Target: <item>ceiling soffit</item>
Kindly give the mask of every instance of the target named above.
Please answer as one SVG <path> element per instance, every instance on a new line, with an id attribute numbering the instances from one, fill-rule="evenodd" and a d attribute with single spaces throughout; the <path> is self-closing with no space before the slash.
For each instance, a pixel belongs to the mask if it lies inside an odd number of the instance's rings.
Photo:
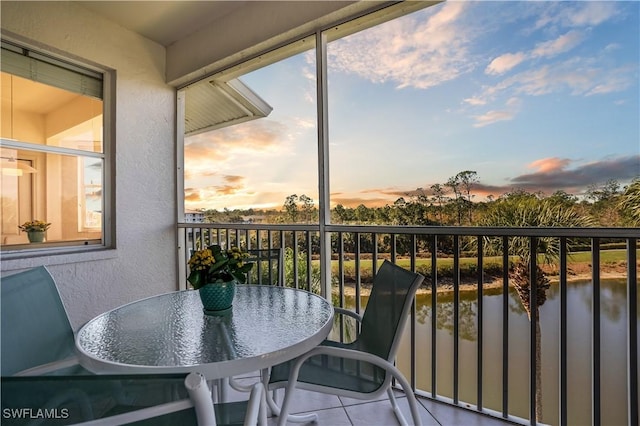
<path id="1" fill-rule="evenodd" d="M 185 135 L 190 136 L 247 121 L 268 116 L 273 108 L 242 82 L 236 79 L 225 82 L 221 81 L 209 80 L 195 84 L 185 89 Z"/>

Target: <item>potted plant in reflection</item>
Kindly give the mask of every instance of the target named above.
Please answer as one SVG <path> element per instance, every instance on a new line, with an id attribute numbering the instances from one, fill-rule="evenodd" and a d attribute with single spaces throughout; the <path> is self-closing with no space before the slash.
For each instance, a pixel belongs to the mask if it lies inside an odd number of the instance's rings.
<path id="1" fill-rule="evenodd" d="M 30 243 L 40 243 L 44 242 L 45 234 L 46 230 L 51 226 L 51 224 L 43 221 L 37 220 L 29 221 L 23 224 L 18 226 L 19 229 L 27 233 L 28 238 Z"/>
<path id="2" fill-rule="evenodd" d="M 225 314 L 231 310 L 237 283 L 245 283 L 247 279 L 247 274 L 253 267 L 253 262 L 244 262 L 249 254 L 234 246 L 228 250 L 224 250 L 220 245 L 212 245 L 204 249 L 196 251 L 190 258 L 188 263 L 190 270 L 188 280 L 194 289 L 198 290 L 206 314 L 215 315 Z"/>

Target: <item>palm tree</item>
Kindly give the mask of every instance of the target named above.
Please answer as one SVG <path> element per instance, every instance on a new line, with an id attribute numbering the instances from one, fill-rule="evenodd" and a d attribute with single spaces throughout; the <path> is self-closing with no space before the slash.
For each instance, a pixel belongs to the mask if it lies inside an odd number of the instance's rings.
<path id="1" fill-rule="evenodd" d="M 499 237 L 484 237 L 485 249 L 487 255 L 503 254 L 503 250 L 508 250 L 510 256 L 515 256 L 515 260 L 509 270 L 509 277 L 531 322 L 532 310 L 535 314 L 536 324 L 536 416 L 538 420 L 542 420 L 541 352 L 541 338 L 539 308 L 546 302 L 546 292 L 550 285 L 548 276 L 536 261 L 536 281 L 533 287 L 536 292 L 536 306 L 530 306 L 531 278 L 530 270 L 532 258 L 530 237 L 511 237 L 508 248 L 503 247 L 503 239 Z M 533 194 L 519 192 L 497 201 L 494 207 L 483 219 L 481 225 L 497 227 L 585 227 L 592 226 L 593 222 L 591 218 L 579 215 L 572 209 L 544 199 L 540 199 Z M 551 264 L 556 263 L 560 256 L 560 244 L 558 238 L 552 237 L 537 237 L 537 259 L 541 259 L 543 264 Z M 574 244 L 568 240 L 567 245 L 569 250 Z"/>
<path id="2" fill-rule="evenodd" d="M 640 177 L 638 177 L 633 180 L 631 184 L 626 187 L 624 192 L 619 201 L 619 207 L 629 215 L 629 224 L 632 226 L 640 226 Z"/>

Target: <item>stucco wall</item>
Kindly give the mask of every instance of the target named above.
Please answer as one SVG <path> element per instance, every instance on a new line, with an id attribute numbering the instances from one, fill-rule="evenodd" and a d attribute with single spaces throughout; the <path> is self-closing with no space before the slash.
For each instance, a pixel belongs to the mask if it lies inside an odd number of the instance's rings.
<path id="1" fill-rule="evenodd" d="M 23 260 L 2 260 L 2 274 L 42 264 L 47 265 L 58 285 L 73 325 L 77 327 L 97 314 L 126 302 L 149 295 L 176 289 L 175 180 L 175 90 L 165 83 L 165 48 L 110 22 L 71 2 L 2 2 L 1 6 L 2 38 L 25 42 L 55 53 L 67 52 L 77 57 L 116 71 L 115 137 L 116 233 L 117 249 L 99 252 L 28 258 Z"/>

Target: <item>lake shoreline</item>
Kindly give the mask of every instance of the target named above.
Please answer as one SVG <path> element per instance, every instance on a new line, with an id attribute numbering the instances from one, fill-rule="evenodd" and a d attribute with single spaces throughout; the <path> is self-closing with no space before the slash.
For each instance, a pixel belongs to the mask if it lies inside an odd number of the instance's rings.
<path id="1" fill-rule="evenodd" d="M 438 294 L 452 293 L 454 289 L 453 283 L 451 279 L 441 280 L 436 289 Z M 606 272 L 601 271 L 600 275 L 601 279 L 626 279 L 627 274 L 618 271 Z M 572 274 L 567 277 L 567 282 L 589 281 L 592 277 L 590 273 L 581 273 L 579 274 Z M 465 281 L 459 284 L 459 292 L 466 292 L 477 291 L 478 286 L 476 282 Z M 503 280 L 500 278 L 484 281 L 483 289 L 503 288 Z M 355 296 L 355 285 L 352 283 L 345 284 L 344 294 L 351 297 Z M 370 292 L 371 284 L 361 284 L 361 296 L 368 296 Z M 418 289 L 417 294 L 431 294 L 431 288 L 425 288 L 424 284 Z M 548 275 L 551 285 L 559 283 L 559 275 Z"/>

